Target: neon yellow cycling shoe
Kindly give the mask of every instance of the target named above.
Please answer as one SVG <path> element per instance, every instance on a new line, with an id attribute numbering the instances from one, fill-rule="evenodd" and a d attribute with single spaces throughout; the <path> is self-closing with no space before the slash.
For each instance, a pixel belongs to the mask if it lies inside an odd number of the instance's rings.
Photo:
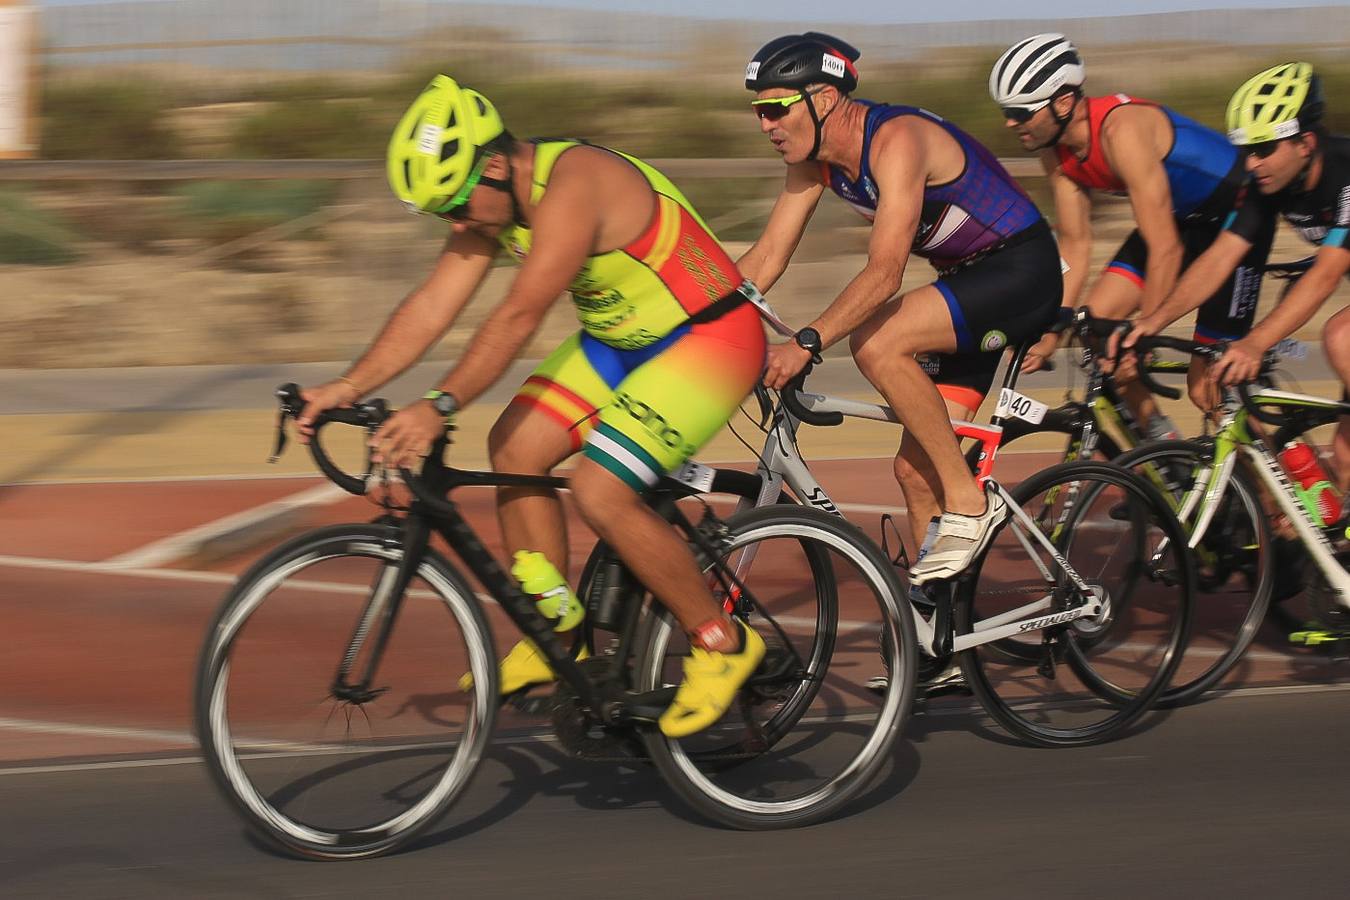
<path id="1" fill-rule="evenodd" d="M 711 726 L 726 712 L 737 692 L 758 666 L 766 652 L 764 641 L 755 631 L 737 619 L 743 635 L 743 649 L 738 653 L 723 653 L 694 647 L 683 663 L 684 677 L 671 704 L 657 722 L 663 734 L 675 738 L 684 737 Z"/>
<path id="2" fill-rule="evenodd" d="M 499 693 L 505 696 L 535 685 L 554 681 L 557 677 L 535 644 L 527 639 L 521 639 L 499 663 Z M 467 692 L 474 686 L 472 673 L 465 673 L 459 681 L 459 690 Z M 577 657 L 578 662 L 589 657 L 589 649 L 583 646 Z"/>

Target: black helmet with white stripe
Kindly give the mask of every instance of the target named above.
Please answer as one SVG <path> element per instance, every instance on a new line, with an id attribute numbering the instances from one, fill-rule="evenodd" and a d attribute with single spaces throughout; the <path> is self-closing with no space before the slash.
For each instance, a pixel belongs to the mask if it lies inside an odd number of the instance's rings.
<path id="1" fill-rule="evenodd" d="M 1085 81 L 1084 65 L 1076 47 L 1061 33 L 1043 33 L 1019 41 L 1002 54 L 993 67 L 989 81 L 989 91 L 995 102 L 1002 108 L 1039 109 L 1067 89 L 1079 89 Z"/>

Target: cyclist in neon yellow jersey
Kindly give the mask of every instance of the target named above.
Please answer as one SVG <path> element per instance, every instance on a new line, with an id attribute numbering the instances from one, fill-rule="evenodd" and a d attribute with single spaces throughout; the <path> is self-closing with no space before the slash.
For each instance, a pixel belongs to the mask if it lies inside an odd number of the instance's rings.
<path id="1" fill-rule="evenodd" d="M 323 409 L 355 401 L 412 365 L 455 322 L 503 248 L 522 264 L 505 297 L 477 331 L 462 357 L 426 396 L 395 414 L 373 438 L 379 460 L 412 466 L 444 432 L 450 419 L 503 375 L 562 291 L 570 290 L 582 328 L 536 368 L 491 430 L 488 446 L 494 470 L 543 475 L 580 450 L 570 489 L 583 518 L 675 616 L 692 640 L 683 683 L 659 726 L 675 738 L 698 731 L 718 720 L 765 653 L 761 637 L 718 607 L 687 545 L 639 496 L 720 430 L 755 384 L 765 363 L 765 334 L 733 262 L 679 190 L 656 169 L 622 153 L 572 140 L 516 140 L 486 97 L 441 74 L 430 83 L 400 121 L 389 144 L 388 175 L 396 195 L 411 209 L 449 220 L 452 231 L 432 274 L 397 307 L 370 348 L 339 379 L 306 391 L 302 426 Z M 555 491 L 501 487 L 497 505 L 508 550 L 540 552 L 563 574 L 568 562 L 563 509 Z M 501 663 L 503 694 L 554 678 L 533 644 L 522 640 Z M 563 629 L 576 623 L 571 594 L 545 608 Z"/>

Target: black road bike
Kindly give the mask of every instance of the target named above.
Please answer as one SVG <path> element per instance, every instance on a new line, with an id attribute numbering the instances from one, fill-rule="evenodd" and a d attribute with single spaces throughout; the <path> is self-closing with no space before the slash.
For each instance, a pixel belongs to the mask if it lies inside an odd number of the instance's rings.
<path id="1" fill-rule="evenodd" d="M 514 711 L 499 698 L 497 658 L 489 620 L 504 616 L 537 646 L 561 680 L 541 708 L 552 717 L 552 734 L 527 733 L 526 740 L 554 740 L 575 757 L 654 767 L 695 811 L 727 827 L 761 829 L 807 825 L 833 815 L 877 778 L 912 707 L 917 642 L 912 621 L 899 607 L 900 588 L 888 559 L 856 526 L 819 510 L 777 504 L 720 518 L 695 488 L 669 478 L 651 492 L 649 501 L 690 543 L 723 607 L 757 629 L 768 644 L 767 656 L 719 724 L 680 741 L 665 737 L 654 723 L 672 699 L 688 643 L 673 619 L 613 553 L 594 553 L 583 580 L 588 616 L 585 641 L 565 641 L 490 553 L 448 494 L 461 487 L 566 485 L 560 478 L 463 471 L 443 465 L 444 441 L 419 473 L 401 472 L 414 497 L 406 510 L 387 509 L 376 521 L 323 527 L 296 537 L 255 563 L 228 593 L 206 635 L 195 688 L 195 722 L 209 769 L 220 788 L 250 826 L 291 853 L 321 859 L 359 858 L 391 852 L 425 830 L 460 798 L 486 752 L 496 722 Z M 871 668 L 879 631 L 888 638 L 891 685 L 880 697 L 846 680 Z M 315 429 L 337 421 L 373 432 L 389 414 L 382 401 L 325 412 Z M 316 434 L 309 447 L 320 470 L 351 494 L 364 494 L 374 475 L 351 475 L 336 464 Z M 284 447 L 286 422 L 304 407 L 295 384 L 281 387 L 277 453 Z M 432 542 L 438 535 L 460 563 L 456 565 Z"/>

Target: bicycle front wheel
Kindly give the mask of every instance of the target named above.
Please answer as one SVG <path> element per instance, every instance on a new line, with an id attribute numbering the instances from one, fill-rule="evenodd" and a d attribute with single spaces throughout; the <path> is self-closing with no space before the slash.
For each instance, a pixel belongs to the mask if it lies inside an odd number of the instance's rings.
<path id="1" fill-rule="evenodd" d="M 395 576 L 403 556 L 400 528 L 357 524 L 321 529 L 299 537 L 257 562 L 230 591 L 208 632 L 199 667 L 195 696 L 197 729 L 208 767 L 221 790 L 251 826 L 289 852 L 314 859 L 365 858 L 390 851 L 431 825 L 454 801 L 467 784 L 487 744 L 497 708 L 497 672 L 488 625 L 469 585 L 443 558 L 428 550 L 403 597 L 393 596 Z M 466 693 L 455 686 L 463 672 L 474 676 Z M 371 660 L 377 660 L 372 679 L 361 677 Z"/>
<path id="2" fill-rule="evenodd" d="M 912 621 L 899 613 L 900 588 L 888 561 L 865 535 L 847 521 L 815 509 L 777 505 L 742 512 L 728 519 L 718 567 L 738 574 L 739 605 L 769 646 L 766 659 L 722 720 L 703 732 L 676 741 L 653 728 L 643 734 L 648 754 L 673 789 L 699 813 L 737 829 L 765 829 L 806 825 L 834 814 L 877 776 L 912 705 L 917 644 Z M 655 606 L 639 636 L 634 675 L 638 691 L 678 685 L 689 642 L 669 613 Z M 865 677 L 874 661 L 879 630 L 889 636 L 890 685 L 880 697 L 865 688 Z M 751 553 L 755 561 L 747 571 L 737 563 Z"/>
<path id="3" fill-rule="evenodd" d="M 973 572 L 959 583 L 954 616 L 958 646 L 1001 628 L 1014 632 L 1020 642 L 1036 641 L 1030 660 L 1003 651 L 996 640 L 966 648 L 959 658 L 968 683 L 990 715 L 1010 733 L 1040 746 L 1088 745 L 1114 737 L 1145 714 L 1164 691 L 1181 660 L 1189 633 L 1195 577 L 1183 530 L 1159 494 L 1131 472 L 1091 461 L 1057 465 L 1020 483 L 1010 496 L 1024 515 L 1012 517 Z M 1074 614 L 1094 600 L 1100 604 L 1098 613 L 1082 616 Z"/>
<path id="4" fill-rule="evenodd" d="M 1219 683 L 1243 656 L 1257 634 L 1269 606 L 1274 582 L 1273 530 L 1264 512 L 1257 484 L 1238 459 L 1223 495 L 1208 503 L 1204 497 L 1214 465 L 1213 448 L 1194 441 L 1161 441 L 1144 445 L 1117 458 L 1116 465 L 1131 469 L 1159 488 L 1189 535 L 1212 504 L 1205 532 L 1194 551 L 1200 588 L 1192 637 L 1181 666 L 1159 704 L 1178 705 L 1192 702 Z"/>

